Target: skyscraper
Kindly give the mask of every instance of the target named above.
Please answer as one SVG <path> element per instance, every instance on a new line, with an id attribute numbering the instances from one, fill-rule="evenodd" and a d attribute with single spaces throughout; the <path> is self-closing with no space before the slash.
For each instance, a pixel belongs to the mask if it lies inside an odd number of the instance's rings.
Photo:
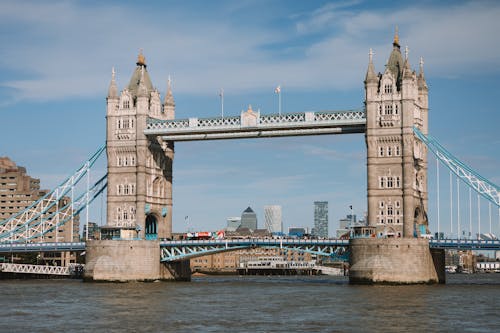
<path id="1" fill-rule="evenodd" d="M 328 238 L 328 201 L 314 201 L 314 236 L 325 238 Z"/>
<path id="2" fill-rule="evenodd" d="M 251 230 L 252 231 L 257 229 L 257 218 L 256 213 L 250 208 L 252 207 L 248 207 L 242 214 L 240 228 L 247 228 Z"/>
<path id="3" fill-rule="evenodd" d="M 271 205 L 267 206 L 264 206 L 265 224 L 265 228 L 271 233 L 282 233 L 283 231 L 282 214 L 281 206 L 277 205 Z"/>

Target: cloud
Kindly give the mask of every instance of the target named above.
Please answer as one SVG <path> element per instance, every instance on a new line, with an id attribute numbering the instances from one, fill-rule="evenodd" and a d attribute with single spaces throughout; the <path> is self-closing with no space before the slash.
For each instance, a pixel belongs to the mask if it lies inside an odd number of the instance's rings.
<path id="1" fill-rule="evenodd" d="M 401 41 L 410 45 L 410 58 L 415 65 L 420 55 L 426 56 L 426 71 L 432 75 L 451 76 L 474 72 L 491 71 L 492 66 L 498 67 L 500 46 L 494 32 L 500 30 L 500 5 L 496 3 L 472 2 L 449 6 L 414 6 L 394 9 L 360 9 L 357 0 L 325 5 L 308 12 L 294 14 L 292 8 L 288 19 L 295 30 L 270 24 L 257 24 L 236 20 L 252 5 L 233 6 L 229 9 L 232 19 L 224 19 L 211 15 L 194 15 L 188 10 L 174 5 L 163 16 L 146 7 L 138 15 L 137 8 L 106 4 L 86 6 L 77 2 L 22 2 L 4 1 L 0 6 L 0 25 L 4 33 L 0 39 L 5 46 L 0 62 L 2 72 L 7 68 L 23 75 L 4 75 L 0 85 L 14 90 L 15 99 L 53 100 L 77 96 L 101 96 L 106 93 L 112 65 L 117 68 L 120 88 L 127 83 L 138 48 L 143 47 L 156 83 L 163 92 L 168 74 L 174 74 L 176 93 L 203 94 L 212 93 L 221 86 L 230 87 L 234 92 L 257 91 L 275 85 L 278 80 L 293 89 L 350 89 L 361 86 L 367 60 L 367 49 L 372 46 L 376 52 L 376 66 L 381 70 L 390 50 L 391 35 L 394 25 L 400 24 Z M 310 34 L 316 34 L 316 38 L 303 39 Z M 283 49 L 291 49 L 290 54 L 283 53 Z"/>

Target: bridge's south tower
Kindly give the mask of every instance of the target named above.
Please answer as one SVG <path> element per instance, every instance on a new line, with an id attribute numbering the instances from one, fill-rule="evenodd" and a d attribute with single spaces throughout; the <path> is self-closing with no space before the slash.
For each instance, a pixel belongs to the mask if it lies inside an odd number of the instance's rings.
<path id="1" fill-rule="evenodd" d="M 428 232 L 427 207 L 428 196 L 427 187 L 427 158 L 426 147 L 413 135 L 413 127 L 417 126 L 424 134 L 428 133 L 428 90 L 423 72 L 423 60 L 420 61 L 420 70 L 418 74 L 410 67 L 407 48 L 403 57 L 400 50 L 399 37 L 396 31 L 393 43 L 393 49 L 388 60 L 384 73 L 376 74 L 372 60 L 372 53 L 370 49 L 369 63 L 365 81 L 367 124 L 366 130 L 368 189 L 368 221 L 371 226 L 376 226 L 377 237 L 414 237 Z"/>
<path id="2" fill-rule="evenodd" d="M 142 52 L 138 57 L 135 70 L 127 87 L 119 94 L 116 84 L 114 70 L 107 97 L 107 148 L 108 168 L 107 223 L 108 235 L 113 237 L 149 239 L 166 238 L 171 236 L 172 226 L 172 165 L 174 154 L 174 143 L 149 140 L 143 133 L 149 119 L 174 119 L 175 105 L 169 82 L 163 105 L 158 90 L 153 87 Z"/>

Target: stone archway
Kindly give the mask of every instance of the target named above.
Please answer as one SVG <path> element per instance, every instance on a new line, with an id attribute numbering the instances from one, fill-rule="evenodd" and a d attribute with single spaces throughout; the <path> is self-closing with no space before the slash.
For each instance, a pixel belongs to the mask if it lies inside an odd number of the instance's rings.
<path id="1" fill-rule="evenodd" d="M 158 224 L 156 216 L 152 214 L 148 214 L 146 218 L 145 227 L 145 239 L 148 240 L 156 240 L 158 237 Z"/>

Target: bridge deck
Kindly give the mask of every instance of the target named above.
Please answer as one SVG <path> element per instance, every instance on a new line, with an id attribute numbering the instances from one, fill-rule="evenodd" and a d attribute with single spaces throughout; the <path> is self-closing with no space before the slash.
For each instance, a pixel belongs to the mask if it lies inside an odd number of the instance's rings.
<path id="1" fill-rule="evenodd" d="M 364 133 L 366 125 L 366 111 L 330 111 L 293 113 L 265 115 L 250 110 L 242 113 L 240 117 L 194 118 L 175 120 L 161 120 L 149 118 L 144 134 L 150 136 L 160 136 L 167 141 L 185 141 L 248 138 L 291 136 L 351 133 Z"/>

